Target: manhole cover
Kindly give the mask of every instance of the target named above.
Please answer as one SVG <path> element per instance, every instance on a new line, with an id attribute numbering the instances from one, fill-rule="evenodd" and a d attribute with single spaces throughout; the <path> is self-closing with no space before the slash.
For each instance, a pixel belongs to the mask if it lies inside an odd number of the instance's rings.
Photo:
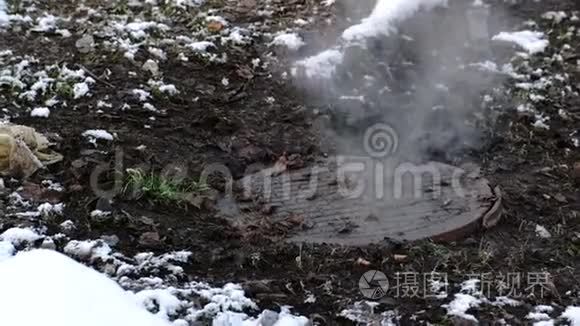
<path id="1" fill-rule="evenodd" d="M 363 245 L 380 242 L 386 239 L 410 241 L 427 238 L 445 241 L 455 240 L 469 234 L 482 225 L 489 227 L 497 223 L 500 212 L 500 196 L 479 173 L 477 167 L 466 169 L 435 162 L 419 165 L 409 163 L 381 162 L 369 159 L 363 160 L 331 160 L 300 170 L 277 173 L 272 169 L 250 175 L 238 182 L 252 202 L 238 204 L 240 210 L 251 210 L 266 205 L 270 207 L 269 213 L 272 220 L 284 220 L 294 216 L 301 216 L 305 224 L 291 236 L 290 241 L 352 245 Z"/>

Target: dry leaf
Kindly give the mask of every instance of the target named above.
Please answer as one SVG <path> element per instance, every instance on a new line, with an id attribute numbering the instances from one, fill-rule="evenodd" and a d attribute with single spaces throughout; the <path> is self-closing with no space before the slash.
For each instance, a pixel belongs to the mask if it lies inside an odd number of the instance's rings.
<path id="1" fill-rule="evenodd" d="M 217 33 L 224 29 L 224 25 L 218 21 L 212 21 L 210 22 L 209 22 L 207 27 L 210 32 L 213 33 Z"/>
<path id="2" fill-rule="evenodd" d="M 372 264 L 369 261 L 359 257 L 356 262 L 357 265 L 362 266 L 369 266 Z"/>

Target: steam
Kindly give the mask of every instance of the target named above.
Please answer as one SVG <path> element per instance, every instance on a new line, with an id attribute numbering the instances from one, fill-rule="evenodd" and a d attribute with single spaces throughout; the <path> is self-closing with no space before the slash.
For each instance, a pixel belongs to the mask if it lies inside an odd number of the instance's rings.
<path id="1" fill-rule="evenodd" d="M 388 35 L 394 28 L 393 24 L 406 19 L 410 17 L 421 9 L 431 9 L 434 7 L 447 4 L 447 0 L 377 0 L 375 7 L 370 15 L 359 24 L 351 26 L 343 32 L 341 42 L 336 48 L 327 50 L 322 52 L 317 55 L 298 62 L 297 66 L 305 68 L 305 73 L 307 77 L 311 78 L 315 77 L 330 78 L 334 72 L 336 66 L 342 62 L 344 49 L 355 42 L 382 35 Z"/>
<path id="2" fill-rule="evenodd" d="M 446 5 L 448 0 L 378 0 L 372 13 L 359 24 L 349 27 L 342 35 L 343 39 L 350 42 L 355 40 L 359 40 L 382 35 L 388 35 L 393 28 L 393 24 L 409 18 L 421 9 L 429 10 L 437 6 Z"/>
<path id="3" fill-rule="evenodd" d="M 397 156 L 402 159 L 424 160 L 439 159 L 445 161 L 461 148 L 474 147 L 479 143 L 479 136 L 475 128 L 466 123 L 481 106 L 482 92 L 498 84 L 496 79 L 473 69 L 479 63 L 492 60 L 487 22 L 490 17 L 489 9 L 480 2 L 453 0 L 378 0 L 368 16 L 358 23 L 345 29 L 340 35 L 335 45 L 316 54 L 296 62 L 292 72 L 295 78 L 303 84 L 318 103 L 329 108 L 326 116 L 328 128 L 324 128 L 325 138 L 332 138 L 337 145 L 339 154 L 363 154 L 365 134 L 377 126 L 390 126 L 396 133 L 398 149 Z"/>

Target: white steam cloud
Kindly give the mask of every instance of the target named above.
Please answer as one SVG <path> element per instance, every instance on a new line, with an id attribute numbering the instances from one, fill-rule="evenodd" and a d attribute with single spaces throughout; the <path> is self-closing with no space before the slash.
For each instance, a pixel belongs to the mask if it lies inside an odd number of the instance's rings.
<path id="1" fill-rule="evenodd" d="M 379 0 L 375 6 L 371 14 L 359 24 L 352 26 L 345 30 L 342 36 L 344 40 L 351 41 L 384 35 L 388 35 L 394 24 L 400 21 L 407 19 L 412 16 L 418 11 L 422 9 L 429 10 L 437 6 L 447 5 L 447 0 Z"/>
<path id="2" fill-rule="evenodd" d="M 447 0 L 378 0 L 373 10 L 369 16 L 363 19 L 361 23 L 347 28 L 343 33 L 339 45 L 333 48 L 322 52 L 317 55 L 307 58 L 297 63 L 297 67 L 302 68 L 307 78 L 317 77 L 327 79 L 331 77 L 336 65 L 342 63 L 344 48 L 350 45 L 354 42 L 382 35 L 388 35 L 396 23 L 409 18 L 420 10 L 430 10 L 436 6 L 447 6 Z"/>

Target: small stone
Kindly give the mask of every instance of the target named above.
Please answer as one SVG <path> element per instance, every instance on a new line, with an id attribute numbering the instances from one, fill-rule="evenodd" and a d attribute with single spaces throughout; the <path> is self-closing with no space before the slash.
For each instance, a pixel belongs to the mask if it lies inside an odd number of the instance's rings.
<path id="1" fill-rule="evenodd" d="M 149 59 L 143 64 L 142 69 L 150 73 L 154 76 L 158 76 L 159 74 L 159 67 L 157 63 L 153 60 Z"/>
<path id="2" fill-rule="evenodd" d="M 393 257 L 396 262 L 403 262 L 407 260 L 408 256 L 406 255 L 395 254 Z"/>
<path id="3" fill-rule="evenodd" d="M 238 3 L 238 10 L 244 12 L 248 12 L 255 9 L 257 6 L 257 1 L 255 0 L 240 0 Z"/>
<path id="4" fill-rule="evenodd" d="M 84 187 L 82 185 L 76 184 L 69 187 L 69 189 L 70 192 L 79 192 L 83 191 Z"/>
<path id="5" fill-rule="evenodd" d="M 52 250 L 56 250 L 56 245 L 53 240 L 49 238 L 45 238 L 40 246 L 40 248 L 45 249 Z"/>
<path id="6" fill-rule="evenodd" d="M 68 235 L 72 233 L 76 228 L 75 224 L 71 220 L 67 220 L 59 225 L 61 232 Z"/>
<path id="7" fill-rule="evenodd" d="M 369 261 L 361 257 L 359 257 L 356 262 L 356 265 L 363 266 L 369 266 L 372 264 Z"/>
<path id="8" fill-rule="evenodd" d="M 574 165 L 573 172 L 573 177 L 576 182 L 580 182 L 580 162 L 576 162 Z"/>
<path id="9" fill-rule="evenodd" d="M 542 238 L 547 239 L 552 237 L 551 233 L 544 227 L 540 225 L 536 225 L 535 231 L 537 235 L 538 236 Z"/>
<path id="10" fill-rule="evenodd" d="M 97 223 L 103 223 L 108 222 L 114 217 L 112 217 L 110 212 L 104 212 L 99 210 L 95 210 L 91 212 L 90 215 L 91 220 Z"/>
<path id="11" fill-rule="evenodd" d="M 104 235 L 100 237 L 105 243 L 111 247 L 115 247 L 120 241 L 119 237 L 115 235 Z"/>
<path id="12" fill-rule="evenodd" d="M 276 324 L 279 319 L 279 314 L 276 312 L 270 310 L 266 310 L 260 315 L 259 325 L 266 326 L 272 326 Z"/>
<path id="13" fill-rule="evenodd" d="M 100 211 L 103 212 L 111 212 L 113 209 L 111 201 L 109 199 L 100 197 L 97 201 L 95 209 Z"/>
<path id="14" fill-rule="evenodd" d="M 564 195 L 560 194 L 556 194 L 554 197 L 554 199 L 561 203 L 567 203 L 568 201 Z"/>
<path id="15" fill-rule="evenodd" d="M 79 52 L 84 54 L 89 53 L 94 50 L 95 42 L 93 36 L 88 34 L 85 34 L 85 35 L 76 41 L 75 45 L 77 49 Z"/>
<path id="16" fill-rule="evenodd" d="M 473 320 L 460 317 L 456 316 L 451 319 L 451 322 L 453 326 L 474 326 L 478 324 L 478 323 Z"/>
<path id="17" fill-rule="evenodd" d="M 161 244 L 160 236 L 158 232 L 146 232 L 141 235 L 139 239 L 139 245 L 143 247 L 151 248 L 155 248 L 160 246 Z"/>

